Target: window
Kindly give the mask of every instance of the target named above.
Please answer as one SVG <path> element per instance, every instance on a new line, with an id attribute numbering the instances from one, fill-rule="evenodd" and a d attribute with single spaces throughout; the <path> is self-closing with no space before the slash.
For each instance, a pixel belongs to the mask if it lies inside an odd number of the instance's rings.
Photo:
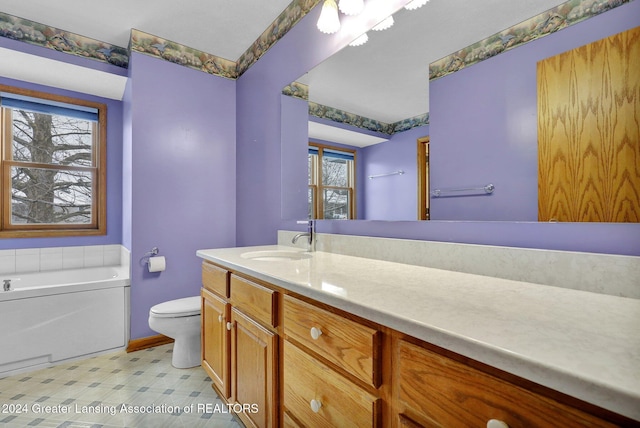
<path id="1" fill-rule="evenodd" d="M 9 87 L 0 85 L 0 139 L 2 148 L 0 190 L 1 223 L 0 237 L 60 236 L 83 235 L 102 235 L 106 233 L 106 106 L 102 104 Z"/>
<path id="2" fill-rule="evenodd" d="M 309 217 L 321 219 L 355 219 L 355 204 L 354 200 L 355 190 L 355 150 L 344 149 L 320 145 L 312 143 L 309 147 L 308 161 L 309 165 Z"/>

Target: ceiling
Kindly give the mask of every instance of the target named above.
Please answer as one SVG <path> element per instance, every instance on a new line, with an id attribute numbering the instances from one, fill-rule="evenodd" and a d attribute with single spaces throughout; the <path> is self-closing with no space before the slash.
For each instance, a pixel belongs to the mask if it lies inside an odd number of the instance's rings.
<path id="1" fill-rule="evenodd" d="M 291 0 L 113 0 L 97 3 L 78 0 L 0 0 L 0 12 L 27 19 L 70 32 L 126 48 L 129 44 L 130 30 L 135 29 L 233 61 L 238 59 L 291 2 Z"/>
<path id="2" fill-rule="evenodd" d="M 565 2 L 567 0 L 432 0 L 416 11 L 399 10 L 394 16 L 396 23 L 390 29 L 380 32 L 369 31 L 370 42 L 361 47 L 347 47 L 321 64 L 301 80 L 309 85 L 310 100 L 369 118 L 390 123 L 429 112 L 428 67 L 430 63 Z M 127 47 L 132 28 L 170 40 L 235 62 L 289 4 L 292 0 L 185 0 L 178 2 L 171 0 L 115 0 L 99 3 L 102 7 L 87 7 L 82 0 L 57 0 L 54 7 L 50 0 L 0 0 L 0 11 L 122 47 Z M 83 79 L 76 79 L 71 71 L 58 74 L 57 78 L 68 77 L 68 86 L 58 85 L 67 89 L 84 91 L 76 86 Z M 33 71 L 47 69 L 41 65 L 27 67 L 27 55 L 16 62 Z M 120 83 L 112 98 L 118 98 L 126 79 L 120 76 Z M 1 65 L 8 61 L 0 61 L 0 75 L 11 77 Z M 24 71 L 14 71 L 19 76 L 24 76 Z M 31 81 L 39 83 L 36 75 Z M 5 49 L 0 54 L 6 57 Z"/>

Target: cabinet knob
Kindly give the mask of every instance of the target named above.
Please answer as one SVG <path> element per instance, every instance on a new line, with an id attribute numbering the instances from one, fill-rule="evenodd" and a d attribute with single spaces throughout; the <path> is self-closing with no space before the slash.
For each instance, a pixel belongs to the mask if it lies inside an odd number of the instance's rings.
<path id="1" fill-rule="evenodd" d="M 310 402 L 310 406 L 312 410 L 314 413 L 318 413 L 321 407 L 322 407 L 322 403 L 318 400 L 312 399 Z"/>
<path id="2" fill-rule="evenodd" d="M 312 339 L 316 340 L 322 335 L 322 331 L 319 328 L 313 327 L 310 330 L 310 334 L 312 338 Z"/>
<path id="3" fill-rule="evenodd" d="M 500 420 L 492 419 L 491 419 L 487 422 L 486 427 L 489 428 L 509 428 L 508 424 Z"/>
<path id="4" fill-rule="evenodd" d="M 224 319 L 223 315 L 219 315 L 218 320 L 219 322 L 223 322 L 224 320 Z"/>
<path id="5" fill-rule="evenodd" d="M 226 325 L 227 330 L 231 331 L 231 330 L 233 326 L 231 322 L 227 322 Z"/>

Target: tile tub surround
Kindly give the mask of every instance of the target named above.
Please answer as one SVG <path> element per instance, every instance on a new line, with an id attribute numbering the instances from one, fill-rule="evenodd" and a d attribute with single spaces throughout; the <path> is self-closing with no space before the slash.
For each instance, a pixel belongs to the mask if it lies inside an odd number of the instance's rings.
<path id="1" fill-rule="evenodd" d="M 197 256 L 345 311 L 593 404 L 640 421 L 640 373 L 637 368 L 640 357 L 640 337 L 637 333 L 640 322 L 640 300 L 465 273 L 318 251 L 308 259 L 271 262 L 242 258 L 244 252 L 280 249 L 291 250 L 291 246 L 261 246 L 237 248 L 198 250 Z"/>
<path id="2" fill-rule="evenodd" d="M 441 242 L 329 234 L 317 234 L 316 249 L 320 251 L 454 271 L 573 289 L 630 298 L 640 299 L 640 257 L 591 253 L 520 248 Z M 281 245 L 291 245 L 291 239 L 298 231 L 279 231 L 277 242 Z M 297 246 L 304 249 L 303 244 L 299 242 Z"/>
<path id="3" fill-rule="evenodd" d="M 26 273 L 105 266 L 128 266 L 130 257 L 128 250 L 120 245 L 95 245 L 91 246 L 81 246 L 0 250 L 0 274 Z"/>
<path id="4" fill-rule="evenodd" d="M 224 406 L 211 386 L 211 380 L 200 367 L 178 370 L 171 366 L 172 345 L 165 345 L 128 354 L 122 351 L 76 361 L 29 373 L 0 379 L 0 403 L 8 408 L 0 414 L 0 426 L 12 428 L 32 426 L 43 427 L 142 427 L 146 426 L 179 427 L 202 427 L 241 428 L 230 413 L 206 413 L 206 407 L 198 411 L 197 405 Z M 181 407 L 194 405 L 194 413 L 170 413 L 138 414 L 119 412 L 122 404 L 134 406 L 177 406 Z M 68 413 L 53 413 L 54 409 L 65 408 Z M 99 410 L 92 413 L 82 412 L 82 408 Z M 8 411 L 17 408 L 28 412 Z"/>

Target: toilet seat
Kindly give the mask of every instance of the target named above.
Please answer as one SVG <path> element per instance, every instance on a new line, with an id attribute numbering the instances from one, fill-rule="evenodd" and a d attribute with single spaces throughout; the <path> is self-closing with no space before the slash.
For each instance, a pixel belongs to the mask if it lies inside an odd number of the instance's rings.
<path id="1" fill-rule="evenodd" d="M 201 299 L 198 295 L 193 297 L 183 298 L 169 301 L 153 306 L 150 310 L 150 316 L 161 318 L 173 318 L 200 315 L 201 311 Z"/>

